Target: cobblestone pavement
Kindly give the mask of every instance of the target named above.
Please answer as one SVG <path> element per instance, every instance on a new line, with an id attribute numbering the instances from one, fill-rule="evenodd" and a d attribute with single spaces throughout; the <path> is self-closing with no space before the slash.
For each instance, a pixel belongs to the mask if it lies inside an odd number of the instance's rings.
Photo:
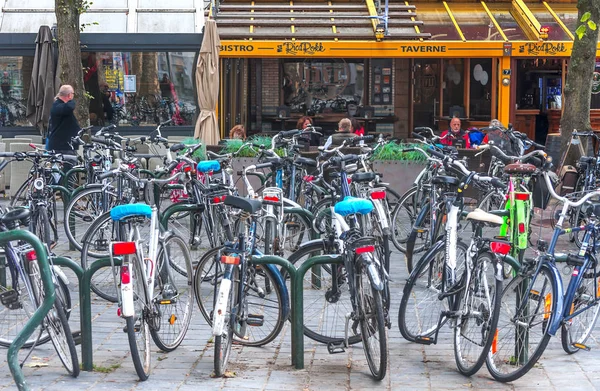
<path id="1" fill-rule="evenodd" d="M 360 344 L 353 346 L 344 353 L 329 355 L 326 346 L 305 338 L 305 370 L 296 370 L 291 365 L 290 327 L 288 323 L 275 341 L 262 348 L 234 346 L 229 366 L 232 378 L 212 378 L 213 366 L 213 347 L 210 330 L 196 306 L 191 326 L 181 346 L 172 353 L 163 353 L 153 347 L 151 376 L 147 381 L 139 383 L 132 364 L 126 335 L 123 331 L 124 321 L 116 316 L 116 306 L 94 296 L 92 306 L 94 363 L 96 371 L 82 372 L 78 379 L 69 378 L 61 365 L 50 343 L 36 348 L 22 369 L 30 388 L 37 390 L 100 390 L 104 389 L 135 390 L 299 390 L 395 390 L 399 389 L 422 390 L 495 389 L 534 389 L 555 390 L 600 388 L 600 356 L 596 337 L 590 341 L 591 352 L 582 352 L 569 356 L 562 350 L 559 337 L 554 337 L 541 360 L 526 376 L 511 384 L 496 383 L 483 367 L 475 376 L 468 378 L 459 374 L 455 366 L 452 342 L 447 326 L 441 336 L 437 346 L 425 346 L 406 342 L 398 331 L 397 316 L 401 294 L 407 275 L 403 256 L 394 252 L 392 266 L 392 327 L 389 331 L 389 366 L 386 378 L 380 382 L 373 382 Z M 0 390 L 16 390 L 6 362 L 6 349 L 2 349 L 0 360 Z M 78 284 L 73 274 L 67 270 L 74 303 L 78 298 Z M 73 330 L 79 330 L 79 306 L 73 310 L 70 324 Z M 78 259 L 78 255 L 60 246 L 54 252 Z M 549 229 L 545 228 L 543 236 L 549 237 Z M 559 249 L 569 245 L 564 241 Z M 22 350 L 21 358 L 27 353 Z"/>

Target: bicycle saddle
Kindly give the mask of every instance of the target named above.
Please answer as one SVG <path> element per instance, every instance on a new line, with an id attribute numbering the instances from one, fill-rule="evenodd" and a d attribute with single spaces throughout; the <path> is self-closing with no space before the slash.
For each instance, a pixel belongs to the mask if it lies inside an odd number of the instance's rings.
<path id="1" fill-rule="evenodd" d="M 371 172 L 363 172 L 361 173 L 357 173 L 353 174 L 351 178 L 353 182 L 358 182 L 356 183 L 365 182 L 370 182 L 376 179 L 376 174 Z"/>
<path id="2" fill-rule="evenodd" d="M 513 163 L 505 166 L 503 172 L 509 174 L 532 174 L 536 172 L 537 168 L 533 164 Z"/>
<path id="3" fill-rule="evenodd" d="M 118 205 L 111 209 L 110 214 L 112 220 L 116 221 L 120 221 L 126 218 L 136 216 L 142 216 L 150 218 L 152 211 L 150 206 L 146 204 L 127 204 L 123 205 Z"/>
<path id="4" fill-rule="evenodd" d="M 207 160 L 205 161 L 200 161 L 197 166 L 197 170 L 200 172 L 205 173 L 212 171 L 219 171 L 221 167 L 219 162 L 215 160 Z"/>
<path id="5" fill-rule="evenodd" d="M 491 225 L 499 226 L 503 224 L 504 222 L 503 218 L 494 214 L 488 213 L 478 208 L 471 212 L 466 216 L 467 220 L 473 220 L 482 222 L 487 223 Z"/>
<path id="6" fill-rule="evenodd" d="M 6 213 L 0 216 L 0 223 L 6 226 L 6 228 L 10 230 L 15 229 L 17 225 L 17 220 L 21 226 L 28 226 L 30 222 L 30 217 L 31 213 L 28 208 L 17 208 Z"/>
<path id="7" fill-rule="evenodd" d="M 356 214 L 367 214 L 371 212 L 374 208 L 372 202 L 368 200 L 354 197 L 350 196 L 346 196 L 343 201 L 339 202 L 335 204 L 334 211 L 344 217 L 349 215 Z"/>
<path id="8" fill-rule="evenodd" d="M 262 205 L 262 201 L 241 197 L 228 195 L 225 199 L 224 204 L 232 207 L 237 209 L 241 209 L 249 213 L 253 214 L 260 210 Z"/>

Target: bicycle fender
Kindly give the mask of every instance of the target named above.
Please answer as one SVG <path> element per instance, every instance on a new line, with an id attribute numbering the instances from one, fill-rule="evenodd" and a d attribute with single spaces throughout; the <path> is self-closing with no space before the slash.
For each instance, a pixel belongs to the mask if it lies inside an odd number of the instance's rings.
<path id="1" fill-rule="evenodd" d="M 552 264 L 548 262 L 544 262 L 544 265 L 541 267 L 546 267 L 551 271 L 552 277 L 555 281 L 557 285 L 557 291 L 558 293 L 554 299 L 553 302 L 552 314 L 550 327 L 548 328 L 548 332 L 551 336 L 555 336 L 556 332 L 561 328 L 563 319 L 562 314 L 564 306 L 564 297 L 563 295 L 564 289 L 561 275 L 558 269 Z"/>
<path id="2" fill-rule="evenodd" d="M 212 332 L 213 336 L 219 336 L 223 335 L 224 328 L 226 315 L 226 309 L 231 289 L 232 281 L 229 279 L 224 278 L 221 282 L 218 293 L 215 309 L 213 313 L 213 328 Z"/>
<path id="3" fill-rule="evenodd" d="M 65 285 L 69 285 L 70 284 L 69 280 L 64 272 L 63 272 L 61 267 L 57 265 L 52 265 L 53 270 L 56 275 L 56 277 L 62 281 Z"/>
<path id="4" fill-rule="evenodd" d="M 378 291 L 383 291 L 384 287 L 384 284 L 382 280 L 376 263 L 373 259 L 373 254 L 371 253 L 369 254 L 364 254 L 361 256 L 362 260 L 361 262 L 367 271 L 368 275 L 370 281 L 372 286 Z"/>
<path id="5" fill-rule="evenodd" d="M 282 295 L 283 319 L 287 319 L 289 315 L 290 311 L 289 290 L 288 292 L 287 286 L 278 268 L 273 264 L 267 264 L 262 266 L 266 267 L 271 272 L 276 284 L 277 284 L 277 288 L 281 290 Z"/>
<path id="6" fill-rule="evenodd" d="M 438 251 L 441 247 L 445 246 L 445 241 L 441 239 L 436 241 L 432 247 L 423 255 L 413 267 L 413 272 L 412 270 L 410 277 L 409 275 L 409 279 L 411 278 L 413 273 L 417 271 L 419 267 L 418 266 L 423 262 L 429 262 L 433 254 Z"/>

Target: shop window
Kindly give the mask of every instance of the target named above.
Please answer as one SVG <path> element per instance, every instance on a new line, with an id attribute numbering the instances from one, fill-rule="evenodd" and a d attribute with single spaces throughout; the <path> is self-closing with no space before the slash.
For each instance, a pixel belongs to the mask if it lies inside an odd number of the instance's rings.
<path id="1" fill-rule="evenodd" d="M 33 65 L 33 56 L 0 56 L 0 127 L 32 126 L 26 118 L 26 110 L 27 100 L 31 78 L 31 72 Z"/>
<path id="2" fill-rule="evenodd" d="M 284 104 L 290 107 L 291 112 L 312 115 L 323 113 L 347 113 L 347 104 L 353 104 L 359 106 L 363 104 L 364 94 L 364 74 L 365 68 L 363 60 L 353 61 L 345 61 L 341 59 L 319 59 L 317 60 L 295 61 L 287 61 L 283 63 L 283 76 L 282 87 Z"/>
<path id="3" fill-rule="evenodd" d="M 470 59 L 470 67 L 469 116 L 475 120 L 480 121 L 484 121 L 491 120 L 492 110 L 492 79 L 493 75 L 492 70 L 492 59 Z"/>
<path id="4" fill-rule="evenodd" d="M 194 96 L 193 74 L 195 52 L 83 52 L 82 57 L 85 87 L 90 97 L 90 122 L 94 125 L 103 125 L 114 123 L 120 126 L 151 126 L 172 119 L 172 125 L 193 126 L 196 112 L 196 102 Z"/>
<path id="5" fill-rule="evenodd" d="M 458 113 L 462 113 L 462 117 L 464 117 L 465 109 L 464 91 L 465 87 L 464 76 L 464 64 L 465 60 L 461 59 L 445 59 L 443 62 L 443 109 L 441 116 L 453 117 Z"/>
<path id="6" fill-rule="evenodd" d="M 393 95 L 392 91 L 393 81 L 393 77 L 392 73 L 393 63 L 392 59 L 373 59 L 371 62 L 371 70 L 372 74 L 371 78 L 372 88 L 371 105 L 379 105 L 388 106 L 393 105 Z"/>

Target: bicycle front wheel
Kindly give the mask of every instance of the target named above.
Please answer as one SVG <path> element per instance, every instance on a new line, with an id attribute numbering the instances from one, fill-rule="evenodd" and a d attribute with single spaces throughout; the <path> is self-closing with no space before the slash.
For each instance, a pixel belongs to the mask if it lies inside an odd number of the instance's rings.
<path id="1" fill-rule="evenodd" d="M 162 350 L 168 352 L 178 348 L 186 334 L 191 320 L 194 296 L 192 290 L 192 279 L 193 273 L 191 259 L 189 251 L 184 240 L 178 236 L 172 235 L 161 243 L 157 258 L 156 269 L 154 307 L 158 316 L 154 319 L 156 323 L 151 328 L 151 335 L 156 345 Z"/>
<path id="2" fill-rule="evenodd" d="M 470 376 L 476 373 L 483 364 L 491 346 L 496 328 L 500 309 L 500 296 L 502 292 L 502 281 L 495 278 L 495 267 L 496 259 L 494 255 L 488 252 L 482 252 L 477 257 L 471 270 L 470 278 L 466 287 L 462 292 L 460 300 L 460 309 L 454 330 L 454 350 L 456 363 L 459 370 L 464 376 Z"/>
<path id="3" fill-rule="evenodd" d="M 571 308 L 571 314 L 583 310 L 580 314 L 567 321 L 562 325 L 561 332 L 561 340 L 563 348 L 566 353 L 571 354 L 578 352 L 581 348 L 576 345 L 584 345 L 591 334 L 593 330 L 600 313 L 600 296 L 598 292 L 596 281 L 600 275 L 593 269 L 588 271 L 584 275 L 576 292 Z"/>
<path id="4" fill-rule="evenodd" d="M 231 282 L 231 288 L 226 303 L 223 333 L 214 337 L 214 350 L 214 364 L 215 376 L 220 377 L 224 375 L 226 370 L 233 342 L 234 328 L 238 324 L 236 314 L 238 314 L 241 308 L 235 305 L 238 294 L 238 286 L 239 284 L 234 277 Z"/>
<path id="5" fill-rule="evenodd" d="M 418 213 L 418 204 L 416 198 L 416 194 L 418 189 L 415 185 L 405 193 L 398 202 L 392 212 L 391 225 L 392 241 L 397 250 L 404 253 L 406 250 L 406 244 L 412 229 L 412 227 Z"/>
<path id="6" fill-rule="evenodd" d="M 546 347 L 550 338 L 547 329 L 556 313 L 557 286 L 547 265 L 543 265 L 538 276 L 524 275 L 519 275 L 512 279 L 503 291 L 499 318 L 490 352 L 486 358 L 486 365 L 491 375 L 497 380 L 504 382 L 514 381 L 527 373 L 539 359 Z M 531 284 L 531 289 L 527 290 Z"/>
<path id="7" fill-rule="evenodd" d="M 146 298 L 144 284 L 144 272 L 141 266 L 141 262 L 135 255 L 131 257 L 130 267 L 135 271 L 131 277 L 133 280 L 133 299 L 135 314 L 132 316 L 125 317 L 127 333 L 130 347 L 131 355 L 137 375 L 141 381 L 147 380 L 149 376 L 151 367 L 150 338 L 149 326 L 144 315 L 146 311 Z"/>
<path id="8" fill-rule="evenodd" d="M 357 272 L 357 302 L 359 303 L 360 319 L 360 324 L 363 346 L 369 368 L 375 380 L 382 380 L 386 374 L 388 354 L 387 337 L 387 329 L 385 325 L 385 319 L 381 293 L 374 288 L 369 278 L 367 270 L 363 268 Z"/>

